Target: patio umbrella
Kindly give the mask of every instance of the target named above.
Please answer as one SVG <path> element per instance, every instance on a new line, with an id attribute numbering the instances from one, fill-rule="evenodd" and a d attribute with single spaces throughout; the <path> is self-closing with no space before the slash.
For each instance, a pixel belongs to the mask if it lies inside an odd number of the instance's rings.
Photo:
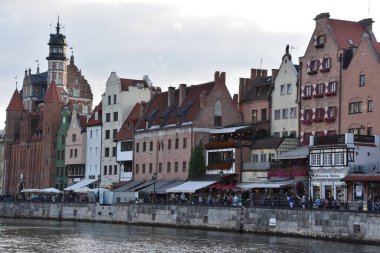
<path id="1" fill-rule="evenodd" d="M 91 189 L 86 186 L 75 190 L 73 191 L 76 193 L 87 193 L 92 190 L 93 189 Z"/>
<path id="2" fill-rule="evenodd" d="M 242 190 L 242 189 L 236 186 L 231 184 L 226 184 L 216 183 L 211 185 L 207 188 L 213 189 L 222 190 Z"/>
<path id="3" fill-rule="evenodd" d="M 41 189 L 40 192 L 43 193 L 53 193 L 58 194 L 56 193 L 61 193 L 61 191 L 55 188 L 44 188 L 46 189 Z"/>
<path id="4" fill-rule="evenodd" d="M 22 190 L 21 191 L 21 192 L 30 193 L 40 193 L 41 191 L 41 189 L 24 189 Z"/>

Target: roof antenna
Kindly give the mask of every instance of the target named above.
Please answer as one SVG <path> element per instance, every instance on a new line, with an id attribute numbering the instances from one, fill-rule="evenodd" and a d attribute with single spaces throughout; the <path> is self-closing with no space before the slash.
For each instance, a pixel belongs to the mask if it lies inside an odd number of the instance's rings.
<path id="1" fill-rule="evenodd" d="M 50 31 L 51 34 L 52 32 L 52 22 L 51 20 L 49 27 L 50 26 L 51 33 Z"/>
<path id="2" fill-rule="evenodd" d="M 38 75 L 40 70 L 39 67 L 39 60 L 38 59 L 36 60 L 37 66 L 37 73 Z"/>
<path id="3" fill-rule="evenodd" d="M 262 69 L 262 58 L 260 58 L 260 69 Z"/>

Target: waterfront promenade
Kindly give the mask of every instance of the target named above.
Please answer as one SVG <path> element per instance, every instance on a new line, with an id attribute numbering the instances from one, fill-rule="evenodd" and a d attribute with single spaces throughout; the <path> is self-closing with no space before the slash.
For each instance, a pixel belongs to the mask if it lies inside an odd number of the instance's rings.
<path id="1" fill-rule="evenodd" d="M 31 218 L 99 222 L 131 224 L 204 229 L 209 230 L 221 230 L 248 233 L 260 233 L 325 239 L 343 241 L 380 244 L 380 213 L 329 209 L 317 209 L 258 207 L 249 207 L 239 206 L 235 207 L 199 205 L 154 204 L 150 203 L 144 204 L 127 203 L 112 205 L 101 205 L 97 203 L 73 202 L 52 202 L 10 201 L 8 202 L 0 202 L 0 216 L 11 218 Z"/>

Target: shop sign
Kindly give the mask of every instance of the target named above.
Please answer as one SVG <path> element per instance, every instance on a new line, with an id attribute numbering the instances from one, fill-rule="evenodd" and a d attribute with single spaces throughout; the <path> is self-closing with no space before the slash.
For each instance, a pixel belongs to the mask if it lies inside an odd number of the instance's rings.
<path id="1" fill-rule="evenodd" d="M 314 179 L 336 179 L 343 178 L 344 176 L 344 174 L 336 173 L 321 173 L 319 174 L 315 174 L 313 178 Z"/>

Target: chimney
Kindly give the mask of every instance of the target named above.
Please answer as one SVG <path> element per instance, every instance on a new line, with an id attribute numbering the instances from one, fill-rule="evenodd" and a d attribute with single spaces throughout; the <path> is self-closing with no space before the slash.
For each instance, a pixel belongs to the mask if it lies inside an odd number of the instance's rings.
<path id="1" fill-rule="evenodd" d="M 170 86 L 168 89 L 168 107 L 172 106 L 173 104 L 174 106 L 175 94 L 175 88 Z"/>
<path id="2" fill-rule="evenodd" d="M 220 84 L 221 83 L 225 85 L 225 76 L 226 76 L 225 72 L 222 72 L 216 71 L 214 75 L 214 81 L 216 84 Z"/>
<path id="3" fill-rule="evenodd" d="M 265 69 L 266 70 L 262 69 L 261 71 L 261 75 L 259 76 L 263 77 L 267 77 L 267 70 Z"/>
<path id="4" fill-rule="evenodd" d="M 144 114 L 146 107 L 146 102 L 145 101 L 141 101 L 140 112 L 139 117 L 140 117 Z"/>
<path id="5" fill-rule="evenodd" d="M 185 84 L 180 84 L 179 87 L 179 106 L 181 106 L 186 97 L 186 89 L 187 85 Z"/>
<path id="6" fill-rule="evenodd" d="M 272 69 L 272 83 L 274 83 L 277 77 L 279 70 L 277 69 Z"/>
<path id="7" fill-rule="evenodd" d="M 200 96 L 200 108 L 204 108 L 207 104 L 206 98 L 207 96 L 207 92 L 204 90 L 202 90 Z"/>
<path id="8" fill-rule="evenodd" d="M 254 80 L 257 78 L 258 74 L 257 71 L 258 73 L 257 69 L 251 69 L 251 79 Z"/>
<path id="9" fill-rule="evenodd" d="M 327 12 L 328 13 L 321 13 L 317 15 L 314 19 L 316 21 L 316 25 L 320 23 L 325 23 L 329 20 L 330 16 L 331 15 Z"/>
<path id="10" fill-rule="evenodd" d="M 239 81 L 239 95 L 240 101 L 238 102 L 241 102 L 242 98 L 245 93 L 246 87 L 246 78 L 240 78 Z"/>

